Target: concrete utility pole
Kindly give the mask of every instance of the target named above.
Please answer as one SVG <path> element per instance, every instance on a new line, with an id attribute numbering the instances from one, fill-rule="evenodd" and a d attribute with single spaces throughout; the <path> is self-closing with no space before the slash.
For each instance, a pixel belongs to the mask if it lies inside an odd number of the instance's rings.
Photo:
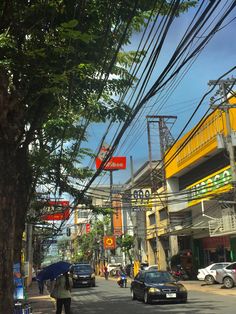
<path id="1" fill-rule="evenodd" d="M 232 133 L 230 117 L 230 109 L 232 108 L 236 108 L 236 105 L 230 105 L 228 100 L 227 93 L 227 88 L 232 88 L 236 83 L 236 78 L 231 79 L 215 81 L 217 80 L 210 80 L 208 84 L 211 85 L 218 85 L 222 93 L 223 99 L 223 104 L 218 107 L 221 110 L 225 113 L 226 121 L 226 125 L 227 133 L 225 138 L 226 148 L 229 154 L 230 164 L 231 169 L 232 173 L 232 181 L 234 196 L 234 200 L 236 200 L 236 172 L 235 157 L 235 153 L 233 144 L 232 139 Z"/>
<path id="2" fill-rule="evenodd" d="M 139 250 L 138 231 L 138 213 L 136 212 L 134 213 L 133 211 L 132 216 L 133 227 L 134 243 L 134 276 L 138 273 L 140 266 Z M 130 162 L 131 180 L 131 185 L 133 188 L 134 184 L 134 170 L 133 159 L 131 155 L 130 158 Z M 132 195 L 131 197 L 131 201 L 132 203 Z M 131 208 L 132 208 L 132 204 L 131 203 Z"/>
<path id="3" fill-rule="evenodd" d="M 173 125 L 177 118 L 177 116 L 163 115 L 159 115 L 155 116 L 147 116 L 147 125 L 148 139 L 149 161 L 150 168 L 151 184 L 153 200 L 159 198 L 163 208 L 167 206 L 166 202 L 163 201 L 157 192 L 158 186 L 160 187 L 160 183 L 161 181 L 161 186 L 166 187 L 165 173 L 164 162 L 162 162 L 162 169 L 161 173 L 158 173 L 157 170 L 153 169 L 152 164 L 153 159 L 152 156 L 152 147 L 151 138 L 150 125 L 158 125 L 159 134 L 160 148 L 160 159 L 162 160 L 164 159 L 165 151 L 173 144 L 174 140 L 173 136 L 171 134 L 170 129 Z M 155 263 L 158 264 L 158 252 L 159 248 L 158 229 L 158 217 L 156 208 L 156 204 L 154 204 L 155 218 L 155 226 L 156 242 L 156 246 Z"/>

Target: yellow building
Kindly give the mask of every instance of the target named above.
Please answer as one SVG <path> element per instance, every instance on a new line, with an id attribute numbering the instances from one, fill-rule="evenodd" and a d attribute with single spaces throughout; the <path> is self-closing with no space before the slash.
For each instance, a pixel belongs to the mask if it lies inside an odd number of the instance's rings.
<path id="1" fill-rule="evenodd" d="M 232 132 L 228 134 L 226 115 L 224 111 L 218 109 L 207 116 L 170 148 L 165 157 L 166 185 L 167 183 L 168 204 L 169 226 L 168 233 L 173 237 L 172 246 L 170 244 L 171 256 L 178 252 L 185 252 L 189 259 L 193 256 L 193 263 L 199 266 L 207 265 L 210 262 L 217 262 L 234 259 L 236 255 L 236 218 L 233 206 L 234 196 L 232 192 L 232 166 L 229 161 L 228 148 L 226 145 L 226 136 L 230 136 L 232 141 L 232 148 L 235 152 L 236 140 L 236 108 L 229 108 L 229 115 Z"/>

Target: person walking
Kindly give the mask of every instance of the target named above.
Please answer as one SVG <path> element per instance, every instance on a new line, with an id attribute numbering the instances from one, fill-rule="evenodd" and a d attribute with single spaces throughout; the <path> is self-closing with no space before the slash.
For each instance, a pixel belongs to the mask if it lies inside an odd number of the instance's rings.
<path id="1" fill-rule="evenodd" d="M 104 276 L 106 280 L 108 280 L 108 276 L 109 272 L 108 274 L 108 269 L 106 265 L 104 267 Z"/>
<path id="2" fill-rule="evenodd" d="M 43 295 L 44 291 L 44 281 L 37 279 L 39 291 L 39 293 Z"/>
<path id="3" fill-rule="evenodd" d="M 56 314 L 61 314 L 63 306 L 64 306 L 65 314 L 70 314 L 71 300 L 71 293 L 72 281 L 70 277 L 69 276 L 68 272 L 65 273 L 57 278 L 56 280 L 54 290 L 56 287 L 56 310 Z"/>

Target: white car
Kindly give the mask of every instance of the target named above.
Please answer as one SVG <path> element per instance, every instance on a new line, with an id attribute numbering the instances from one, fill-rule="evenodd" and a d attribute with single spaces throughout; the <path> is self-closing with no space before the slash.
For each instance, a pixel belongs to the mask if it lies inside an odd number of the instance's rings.
<path id="1" fill-rule="evenodd" d="M 108 272 L 110 273 L 111 270 L 115 269 L 119 269 L 121 267 L 121 263 L 110 263 L 112 264 L 108 264 L 107 267 Z"/>
<path id="2" fill-rule="evenodd" d="M 207 268 L 198 269 L 198 274 L 197 276 L 198 280 L 203 280 L 207 283 L 205 284 L 214 284 L 216 281 L 216 271 L 225 267 L 232 263 L 228 262 L 222 262 L 220 263 L 214 263 L 206 267 Z"/>

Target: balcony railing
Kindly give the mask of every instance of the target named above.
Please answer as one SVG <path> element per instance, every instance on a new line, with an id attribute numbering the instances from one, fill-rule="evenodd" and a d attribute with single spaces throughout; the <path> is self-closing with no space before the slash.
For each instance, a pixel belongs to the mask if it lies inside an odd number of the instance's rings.
<path id="1" fill-rule="evenodd" d="M 209 233 L 211 237 L 234 233 L 236 232 L 236 215 L 226 215 L 221 218 L 217 218 L 208 222 L 209 226 Z"/>

